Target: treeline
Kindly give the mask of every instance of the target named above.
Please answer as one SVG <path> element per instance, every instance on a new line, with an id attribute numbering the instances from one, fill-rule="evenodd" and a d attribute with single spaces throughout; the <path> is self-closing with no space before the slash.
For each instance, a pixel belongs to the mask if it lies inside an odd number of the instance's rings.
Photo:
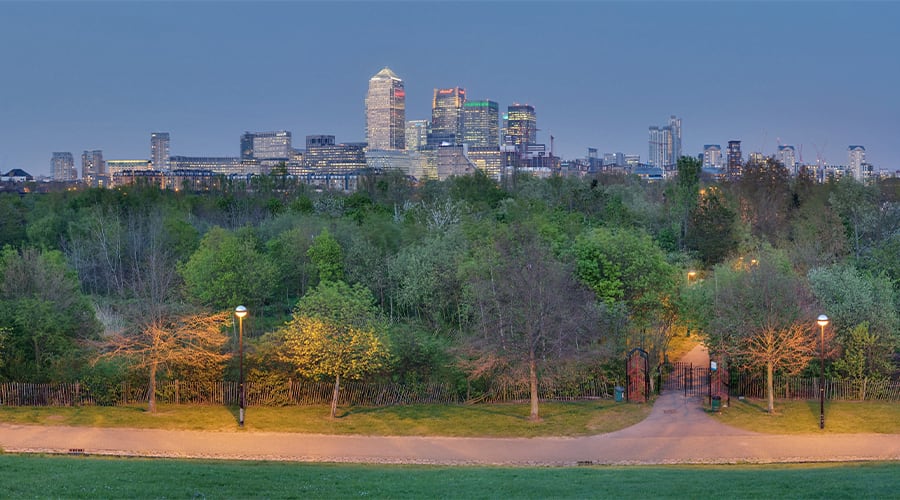
<path id="1" fill-rule="evenodd" d="M 900 323 L 900 184 L 896 178 L 865 186 L 847 178 L 819 184 L 807 177 L 791 178 L 782 166 L 771 162 L 747 165 L 740 180 L 718 183 L 702 179 L 698 161 L 683 157 L 676 179 L 653 184 L 625 175 L 602 175 L 587 179 L 518 177 L 501 186 L 481 174 L 413 185 L 401 174 L 388 173 L 364 179 L 360 191 L 350 195 L 315 190 L 279 175 L 223 184 L 217 192 L 164 191 L 146 186 L 0 196 L 0 381 L 140 383 L 150 377 L 216 381 L 237 378 L 237 324 L 223 318 L 225 341 L 220 343 L 196 318 L 231 312 L 240 303 L 251 311 L 244 321 L 245 373 L 251 381 L 287 380 L 299 374 L 312 379 L 357 378 L 414 384 L 447 383 L 468 394 L 491 381 L 548 381 L 578 377 L 614 382 L 624 379 L 621 360 L 629 348 L 643 347 L 655 362 L 663 362 L 671 338 L 693 331 L 706 335 L 712 348 L 736 366 L 787 373 L 818 372 L 815 353 L 801 348 L 783 360 L 763 359 L 752 353 L 757 337 L 746 339 L 758 317 L 766 317 L 773 332 L 797 325 L 799 343 L 816 341 L 815 313 L 829 315 L 826 369 L 829 375 L 859 379 L 896 377 Z M 312 370 L 308 364 L 326 362 L 300 348 L 312 335 L 360 343 L 369 332 L 368 367 Z"/>

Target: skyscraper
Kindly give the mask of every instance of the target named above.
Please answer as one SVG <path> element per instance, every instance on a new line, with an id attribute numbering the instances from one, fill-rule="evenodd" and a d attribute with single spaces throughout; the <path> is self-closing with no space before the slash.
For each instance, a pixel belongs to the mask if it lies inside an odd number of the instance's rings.
<path id="1" fill-rule="evenodd" d="M 78 179 L 78 175 L 77 170 L 74 164 L 74 158 L 71 152 L 53 152 L 51 161 L 52 173 L 54 180 L 66 182 L 75 181 Z"/>
<path id="2" fill-rule="evenodd" d="M 498 103 L 488 100 L 468 101 L 463 104 L 462 117 L 462 142 L 470 147 L 485 148 L 499 148 L 499 108 Z"/>
<path id="3" fill-rule="evenodd" d="M 368 91 L 366 98 L 366 132 L 369 149 L 396 150 L 405 149 L 405 91 L 403 81 L 386 66 L 370 79 Z"/>
<path id="4" fill-rule="evenodd" d="M 434 94 L 432 106 L 432 114 L 431 129 L 428 142 L 430 146 L 438 146 L 443 143 L 454 144 L 462 144 L 462 113 L 463 105 L 466 101 L 466 90 L 457 86 L 452 88 L 434 89 Z"/>
<path id="5" fill-rule="evenodd" d="M 738 177 L 741 175 L 742 161 L 741 141 L 737 140 L 728 141 L 727 154 L 727 175 L 734 177 Z"/>
<path id="6" fill-rule="evenodd" d="M 858 145 L 850 145 L 848 148 L 848 164 L 850 171 L 855 179 L 862 181 L 866 176 L 864 166 L 866 162 L 865 159 L 865 155 L 866 151 L 864 146 Z"/>
<path id="7" fill-rule="evenodd" d="M 669 119 L 668 126 L 672 134 L 672 138 L 671 165 L 677 165 L 678 160 L 682 155 L 682 140 L 681 119 L 676 117 L 675 115 L 671 115 Z"/>
<path id="8" fill-rule="evenodd" d="M 661 168 L 671 167 L 672 145 L 672 134 L 669 127 L 649 126 L 649 157 L 648 161 L 650 165 Z"/>
<path id="9" fill-rule="evenodd" d="M 537 136 L 536 115 L 534 107 L 530 105 L 514 103 L 508 107 L 506 117 L 506 128 L 505 132 L 504 143 L 516 146 L 520 153 L 526 153 L 528 145 L 537 143 Z"/>
<path id="10" fill-rule="evenodd" d="M 169 148 L 170 140 L 169 133 L 165 132 L 155 132 L 151 134 L 151 151 L 150 158 L 153 168 L 160 171 L 169 170 L 170 146 Z"/>
<path id="11" fill-rule="evenodd" d="M 669 117 L 668 125 L 664 126 L 653 126 L 649 127 L 649 163 L 654 166 L 665 169 L 671 170 L 676 168 L 678 159 L 681 155 L 681 120 L 673 115 Z"/>

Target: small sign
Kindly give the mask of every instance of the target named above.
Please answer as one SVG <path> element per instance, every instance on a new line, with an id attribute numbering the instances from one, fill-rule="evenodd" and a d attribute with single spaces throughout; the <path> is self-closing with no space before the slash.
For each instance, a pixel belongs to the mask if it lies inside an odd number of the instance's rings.
<path id="1" fill-rule="evenodd" d="M 717 369 L 717 364 L 715 361 L 711 361 L 710 364 L 710 368 L 712 371 L 716 371 Z"/>

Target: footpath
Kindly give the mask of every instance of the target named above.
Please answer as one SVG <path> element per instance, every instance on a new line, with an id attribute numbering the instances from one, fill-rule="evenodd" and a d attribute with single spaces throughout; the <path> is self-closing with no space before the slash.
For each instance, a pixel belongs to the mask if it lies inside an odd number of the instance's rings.
<path id="1" fill-rule="evenodd" d="M 9 453 L 48 453 L 156 457 L 324 462 L 415 464 L 529 465 L 560 466 L 599 464 L 696 464 L 867 461 L 900 460 L 900 434 L 770 435 L 741 430 L 717 422 L 703 410 L 700 398 L 687 398 L 673 391 L 658 397 L 648 418 L 636 425 L 613 433 L 586 437 L 502 438 L 399 437 L 383 436 L 345 436 L 260 432 L 218 432 L 0 424 L 0 448 Z M 693 351 L 689 356 L 702 357 L 703 351 Z"/>

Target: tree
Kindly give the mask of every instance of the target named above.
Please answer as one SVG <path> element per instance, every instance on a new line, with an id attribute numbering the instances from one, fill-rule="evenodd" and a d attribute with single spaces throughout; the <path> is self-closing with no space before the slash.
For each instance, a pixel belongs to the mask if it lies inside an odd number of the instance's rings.
<path id="1" fill-rule="evenodd" d="M 343 279 L 344 270 L 343 255 L 342 247 L 326 228 L 318 235 L 313 240 L 312 244 L 307 251 L 307 255 L 318 270 L 320 280 L 325 281 L 333 281 Z"/>
<path id="2" fill-rule="evenodd" d="M 728 206 L 723 192 L 714 185 L 700 191 L 700 196 L 697 202 L 690 211 L 686 239 L 686 248 L 696 251 L 701 261 L 706 265 L 710 265 L 720 262 L 736 249 L 738 241 L 735 233 L 736 213 Z"/>
<path id="3" fill-rule="evenodd" d="M 202 239 L 199 247 L 185 264 L 179 267 L 179 271 L 183 277 L 190 297 L 203 305 L 219 309 L 231 308 L 236 304 L 244 304 L 257 310 L 277 293 L 272 284 L 277 282 L 277 269 L 265 253 L 260 250 L 258 241 L 252 231 L 231 232 L 218 227 L 212 227 Z"/>
<path id="4" fill-rule="evenodd" d="M 900 315 L 895 307 L 894 293 L 890 280 L 884 275 L 872 276 L 849 265 L 839 265 L 826 268 L 817 268 L 810 271 L 808 277 L 813 292 L 831 319 L 836 337 L 844 347 L 844 356 L 836 365 L 841 372 L 859 381 L 865 378 L 886 376 L 891 373 L 891 356 L 900 344 Z M 864 356 L 860 366 L 860 356 Z"/>
<path id="5" fill-rule="evenodd" d="M 716 268 L 713 280 L 706 280 L 703 286 L 714 287 L 713 300 L 705 303 L 708 310 L 707 323 L 704 328 L 710 349 L 726 353 L 739 364 L 752 369 L 765 369 L 768 412 L 774 412 L 773 380 L 776 369 L 792 374 L 801 371 L 818 352 L 818 329 L 815 324 L 811 295 L 802 282 L 791 270 L 785 260 L 774 252 L 764 252 L 755 265 L 732 268 L 723 264 Z"/>
<path id="6" fill-rule="evenodd" d="M 772 244 L 779 242 L 787 232 L 787 222 L 792 204 L 792 196 L 790 188 L 790 175 L 785 167 L 770 157 L 759 161 L 750 161 L 744 167 L 740 178 L 734 185 L 739 205 L 738 213 L 741 219 L 749 228 L 753 235 Z"/>
<path id="7" fill-rule="evenodd" d="M 359 285 L 351 286 L 343 282 L 324 281 L 299 301 L 292 318 L 279 332 L 281 347 L 278 358 L 294 367 L 300 375 L 312 377 L 325 377 L 334 379 L 334 388 L 330 414 L 335 419 L 341 379 L 357 379 L 385 367 L 390 359 L 390 352 L 383 338 L 383 329 L 370 291 Z"/>
<path id="8" fill-rule="evenodd" d="M 646 233 L 630 230 L 595 228 L 578 237 L 575 244 L 576 276 L 595 292 L 598 299 L 610 307 L 619 302 L 623 302 L 629 310 L 633 327 L 639 330 L 646 328 L 665 310 L 666 303 L 675 290 L 677 273 L 674 267 L 667 263 L 664 254 Z M 619 348 L 623 350 L 628 346 L 623 345 Z"/>
<path id="9" fill-rule="evenodd" d="M 149 379 L 148 396 L 148 409 L 151 413 L 156 411 L 156 393 L 158 372 L 163 368 L 188 367 L 211 369 L 221 369 L 222 365 L 231 355 L 220 352 L 229 338 L 222 329 L 231 318 L 230 311 L 211 314 L 164 315 L 153 318 L 133 331 L 120 333 L 99 344 L 100 352 L 95 361 L 106 358 L 124 358 L 131 361 L 133 368 L 147 371 Z"/>
<path id="10" fill-rule="evenodd" d="M 472 278 L 477 329 L 465 341 L 464 352 L 468 358 L 465 363 L 473 378 L 490 375 L 516 382 L 527 382 L 530 390 L 530 419 L 540 421 L 538 388 L 540 380 L 551 378 L 553 370 L 595 351 L 600 335 L 597 326 L 598 316 L 591 293 L 578 283 L 567 268 L 555 260 L 545 245 L 530 231 L 522 231 L 510 237 L 501 236 L 496 243 L 494 254 L 485 270 Z"/>
<path id="11" fill-rule="evenodd" d="M 680 248 L 684 249 L 689 234 L 689 230 L 693 228 L 691 218 L 698 204 L 698 193 L 700 189 L 700 175 L 702 171 L 702 162 L 698 159 L 682 155 L 677 161 L 677 167 L 678 171 L 677 180 L 676 202 L 680 228 L 679 239 L 681 243 Z"/>
<path id="12" fill-rule="evenodd" d="M 76 275 L 66 265 L 63 255 L 57 251 L 41 251 L 30 248 L 19 251 L 7 246 L 0 253 L 0 325 L 8 328 L 5 355 L 4 371 L 10 378 L 35 381 L 61 380 L 69 375 L 63 365 L 65 360 L 79 355 L 79 342 L 94 338 L 101 330 L 90 303 L 80 292 Z"/>

